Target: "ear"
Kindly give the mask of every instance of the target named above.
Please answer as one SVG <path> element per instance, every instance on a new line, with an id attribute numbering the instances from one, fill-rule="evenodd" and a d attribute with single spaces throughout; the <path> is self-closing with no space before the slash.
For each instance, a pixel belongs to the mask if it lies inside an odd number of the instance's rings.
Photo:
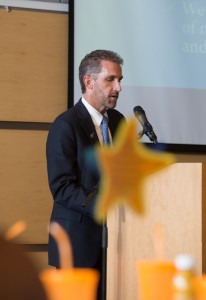
<path id="1" fill-rule="evenodd" d="M 83 79 L 86 89 L 93 89 L 93 78 L 89 75 L 84 76 L 84 79 Z"/>

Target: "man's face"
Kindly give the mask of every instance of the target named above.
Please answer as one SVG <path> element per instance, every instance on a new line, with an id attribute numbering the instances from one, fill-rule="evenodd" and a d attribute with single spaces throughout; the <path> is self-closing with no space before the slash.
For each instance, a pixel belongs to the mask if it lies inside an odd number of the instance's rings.
<path id="1" fill-rule="evenodd" d="M 102 61 L 102 69 L 100 73 L 96 75 L 93 79 L 93 89 L 92 94 L 93 104 L 95 104 L 95 108 L 102 113 L 108 108 L 115 108 L 116 106 L 118 97 L 121 90 L 121 84 L 120 84 L 122 77 L 123 79 L 121 66 L 117 63 L 112 62 L 108 61 Z"/>

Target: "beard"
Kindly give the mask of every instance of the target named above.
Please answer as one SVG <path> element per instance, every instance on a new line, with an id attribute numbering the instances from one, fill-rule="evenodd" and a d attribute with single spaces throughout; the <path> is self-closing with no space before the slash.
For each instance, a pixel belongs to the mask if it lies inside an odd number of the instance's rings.
<path id="1" fill-rule="evenodd" d="M 110 95 L 107 100 L 108 109 L 109 108 L 115 108 L 117 104 L 118 96 L 119 95 Z"/>

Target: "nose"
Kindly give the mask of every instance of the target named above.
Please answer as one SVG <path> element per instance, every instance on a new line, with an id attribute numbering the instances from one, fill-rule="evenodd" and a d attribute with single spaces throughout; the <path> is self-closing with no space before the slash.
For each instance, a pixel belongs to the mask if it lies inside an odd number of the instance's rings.
<path id="1" fill-rule="evenodd" d="M 120 92 L 122 88 L 121 87 L 121 83 L 117 80 L 116 79 L 114 86 L 114 90 L 118 92 Z"/>

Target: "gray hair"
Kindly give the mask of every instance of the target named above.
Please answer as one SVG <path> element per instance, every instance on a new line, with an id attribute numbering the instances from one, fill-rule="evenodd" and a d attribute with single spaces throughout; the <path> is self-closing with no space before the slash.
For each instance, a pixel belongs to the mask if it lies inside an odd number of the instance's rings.
<path id="1" fill-rule="evenodd" d="M 79 67 L 79 78 L 82 94 L 86 91 L 85 85 L 83 79 L 85 75 L 96 75 L 100 73 L 101 71 L 101 61 L 104 60 L 117 63 L 120 65 L 123 65 L 123 59 L 115 52 L 107 50 L 95 50 L 85 56 L 82 60 Z"/>

